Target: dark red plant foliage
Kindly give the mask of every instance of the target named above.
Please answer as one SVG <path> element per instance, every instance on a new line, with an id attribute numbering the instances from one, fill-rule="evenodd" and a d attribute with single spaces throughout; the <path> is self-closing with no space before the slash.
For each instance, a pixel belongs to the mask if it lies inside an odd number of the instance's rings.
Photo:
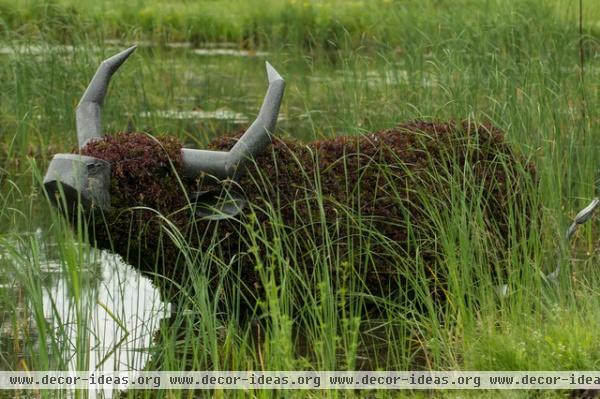
<path id="1" fill-rule="evenodd" d="M 417 251 L 428 267 L 426 273 L 438 281 L 443 281 L 443 272 L 435 277 L 438 233 L 422 203 L 425 195 L 433 204 L 446 209 L 452 203 L 449 185 L 467 179 L 483 192 L 483 209 L 489 229 L 488 233 L 497 240 L 499 252 L 507 249 L 510 220 L 509 203 L 520 209 L 526 208 L 524 193 L 528 179 L 523 169 L 534 179 L 535 173 L 534 167 L 515 154 L 505 141 L 503 132 L 489 124 L 457 123 L 440 123 L 415 121 L 362 136 L 341 136 L 304 145 L 288 139 L 275 139 L 270 150 L 266 151 L 239 183 L 252 203 L 275 202 L 283 220 L 295 226 L 294 235 L 308 235 L 304 241 L 324 245 L 319 228 L 301 229 L 296 228 L 312 220 L 320 220 L 319 214 L 321 205 L 329 225 L 334 225 L 348 208 L 368 222 L 371 229 L 383 235 L 397 245 L 396 251 L 413 259 Z M 363 275 L 371 294 L 385 294 L 404 286 L 398 268 L 399 259 L 377 240 L 365 246 L 363 237 L 348 238 L 352 231 L 339 235 L 330 232 L 334 239 L 354 245 L 362 239 L 365 253 L 348 255 L 361 258 L 354 265 L 368 268 Z M 218 138 L 208 146 L 212 149 L 227 150 L 233 146 L 239 136 Z M 256 274 L 249 267 L 243 280 L 259 286 Z M 274 183 L 267 187 L 259 187 L 254 183 L 262 173 L 269 176 L 263 180 Z M 317 194 L 314 188 L 314 180 L 305 178 L 313 175 L 318 170 L 321 192 Z M 263 226 L 271 222 L 259 213 L 257 217 Z M 469 177 L 462 174 L 465 165 L 471 173 Z M 407 229 L 409 219 L 412 231 L 411 238 Z M 298 251 L 299 258 L 306 253 L 305 249 Z M 307 261 L 303 267 L 310 268 L 311 262 Z M 230 232 L 222 226 L 224 235 Z"/>
<path id="2" fill-rule="evenodd" d="M 182 146 L 176 138 L 167 136 L 155 138 L 143 133 L 118 133 L 99 140 L 91 141 L 81 150 L 82 154 L 96 157 L 108 161 L 111 165 L 112 182 L 113 186 L 111 191 L 112 203 L 118 207 L 129 206 L 145 206 L 159 210 L 170 210 L 174 204 L 181 203 L 180 187 L 176 187 L 173 177 L 173 172 L 181 169 L 182 158 L 181 153 Z"/>
<path id="3" fill-rule="evenodd" d="M 508 247 L 509 205 L 524 206 L 519 195 L 529 179 L 518 170 L 525 169 L 532 178 L 536 175 L 533 166 L 514 154 L 500 130 L 486 124 L 456 123 L 439 123 L 416 121 L 366 135 L 338 137 L 305 144 L 289 139 L 275 138 L 269 148 L 251 164 L 239 183 L 243 195 L 250 205 L 238 218 L 219 221 L 209 221 L 193 218 L 178 179 L 173 171 L 181 171 L 181 145 L 173 138 L 163 137 L 156 140 L 138 133 L 121 134 L 88 144 L 82 152 L 111 162 L 113 186 L 111 192 L 113 209 L 108 220 L 108 228 L 96 225 L 96 245 L 105 248 L 112 247 L 136 268 L 153 276 L 158 273 L 168 277 L 160 281 L 164 296 L 171 297 L 178 291 L 167 280 L 185 284 L 188 277 L 187 269 L 178 261 L 179 249 L 161 233 L 162 221 L 149 211 L 127 209 L 132 206 L 144 206 L 158 210 L 183 232 L 190 246 L 202 254 L 211 243 L 203 235 L 219 238 L 219 254 L 225 265 L 235 258 L 242 279 L 253 296 L 260 296 L 262 289 L 254 255 L 248 253 L 248 230 L 239 222 L 248 222 L 247 216 L 252 213 L 254 223 L 274 239 L 282 229 L 297 238 L 294 242 L 307 243 L 311 248 L 288 248 L 290 265 L 311 272 L 311 257 L 315 250 L 328 250 L 327 243 L 335 242 L 337 256 L 348 261 L 362 274 L 370 293 L 384 295 L 405 285 L 402 273 L 415 273 L 410 270 L 399 271 L 400 256 L 420 256 L 427 267 L 425 273 L 442 282 L 442 277 L 433 275 L 438 271 L 436 245 L 438 233 L 421 203 L 425 198 L 443 209 L 452 203 L 450 183 L 468 179 L 484 193 L 483 209 L 490 234 L 498 241 L 498 252 Z M 364 230 L 345 222 L 347 212 L 360 215 L 367 228 L 386 238 L 365 243 Z M 229 150 L 239 135 L 218 138 L 209 144 L 210 149 Z M 264 212 L 256 210 L 271 203 L 286 225 L 279 226 Z M 197 181 L 184 181 L 185 188 L 190 194 L 198 190 Z M 220 183 L 203 184 L 201 190 L 219 189 Z M 259 249 L 259 256 L 266 260 L 269 250 L 265 247 Z"/>
<path id="4" fill-rule="evenodd" d="M 112 250 L 121 255 L 134 266 L 148 263 L 147 267 L 155 267 L 155 257 L 160 239 L 162 222 L 159 214 L 168 216 L 174 211 L 185 207 L 186 202 L 184 190 L 177 177 L 182 165 L 181 143 L 172 136 L 153 137 L 143 133 L 128 133 L 122 132 L 89 143 L 81 150 L 82 154 L 99 158 L 108 161 L 111 166 L 111 210 L 103 219 L 97 218 L 96 223 L 92 226 L 95 243 L 98 247 Z"/>

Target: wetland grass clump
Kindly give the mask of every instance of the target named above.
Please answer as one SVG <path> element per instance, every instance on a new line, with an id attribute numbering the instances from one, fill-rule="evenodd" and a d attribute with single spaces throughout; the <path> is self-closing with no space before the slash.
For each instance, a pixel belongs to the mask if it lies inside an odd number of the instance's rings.
<path id="1" fill-rule="evenodd" d="M 265 279 L 277 286 L 282 283 L 283 269 L 289 268 L 311 280 L 324 271 L 334 281 L 340 280 L 340 264 L 345 264 L 362 285 L 351 289 L 376 298 L 400 293 L 407 301 L 415 289 L 410 282 L 418 275 L 431 283 L 430 290 L 442 300 L 447 277 L 440 254 L 441 232 L 434 216 L 451 212 L 456 190 L 463 190 L 463 197 L 458 203 L 466 203 L 480 220 L 480 235 L 491 242 L 489 255 L 490 273 L 494 274 L 511 244 L 511 229 L 526 234 L 528 227 L 517 225 L 527 223 L 527 215 L 514 219 L 520 210 L 527 209 L 527 187 L 535 175 L 534 169 L 505 142 L 503 132 L 489 125 L 469 123 L 439 123 L 416 121 L 362 136 L 346 136 L 304 144 L 285 138 L 275 138 L 265 153 L 258 157 L 237 182 L 217 181 L 202 177 L 195 181 L 181 180 L 181 146 L 176 140 L 166 137 L 156 139 L 137 133 L 123 134 L 90 142 L 81 152 L 110 162 L 112 166 L 112 210 L 93 225 L 95 245 L 113 250 L 156 281 L 166 299 L 174 299 L 199 274 L 204 274 L 215 288 L 235 276 L 246 303 L 252 307 L 265 295 Z M 216 219 L 202 217 L 202 206 L 224 209 L 224 198 L 233 198 L 240 207 L 232 213 Z M 209 144 L 210 149 L 229 150 L 239 136 L 220 137 Z M 318 271 L 322 259 L 328 259 L 325 269 Z M 296 292 L 293 296 L 300 300 L 303 292 Z"/>

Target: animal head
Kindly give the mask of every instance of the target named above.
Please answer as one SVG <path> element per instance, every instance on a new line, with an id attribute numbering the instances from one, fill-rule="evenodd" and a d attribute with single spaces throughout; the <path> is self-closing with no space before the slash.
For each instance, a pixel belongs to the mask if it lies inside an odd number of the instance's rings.
<path id="1" fill-rule="evenodd" d="M 136 45 L 105 60 L 101 63 L 83 95 L 76 109 L 76 128 L 80 154 L 56 154 L 50 163 L 43 182 L 46 190 L 52 202 L 64 211 L 68 218 L 73 221 L 79 206 L 87 216 L 95 211 L 108 212 L 111 208 L 111 168 L 115 166 L 103 159 L 82 154 L 82 150 L 89 144 L 104 139 L 101 123 L 102 106 L 111 77 L 134 51 Z M 258 156 L 271 141 L 271 135 L 274 131 L 285 86 L 285 82 L 279 74 L 270 64 L 266 63 L 268 82 L 267 92 L 257 117 L 233 147 L 228 151 L 214 151 L 185 148 L 181 149 L 181 170 L 185 178 L 194 179 L 200 176 L 208 176 L 220 180 L 237 180 L 244 172 L 246 162 Z M 203 216 L 219 218 L 218 214 Z"/>

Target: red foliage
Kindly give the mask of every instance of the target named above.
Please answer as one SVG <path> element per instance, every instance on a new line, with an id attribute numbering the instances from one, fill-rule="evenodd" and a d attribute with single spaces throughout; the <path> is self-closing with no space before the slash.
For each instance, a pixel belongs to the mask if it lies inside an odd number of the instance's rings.
<path id="1" fill-rule="evenodd" d="M 293 266 L 311 270 L 310 252 L 329 243 L 322 235 L 324 231 L 335 241 L 340 258 L 350 259 L 356 267 L 364 269 L 364 277 L 371 292 L 384 294 L 401 286 L 403 282 L 397 267 L 399 254 L 413 256 L 418 252 L 429 266 L 428 275 L 436 268 L 436 231 L 421 204 L 424 194 L 442 207 L 450 203 L 451 180 L 468 169 L 474 185 L 484 191 L 483 206 L 491 234 L 498 236 L 499 250 L 506 247 L 509 221 L 508 204 L 519 200 L 516 195 L 526 182 L 517 169 L 524 166 L 534 175 L 533 167 L 514 154 L 504 140 L 503 133 L 492 126 L 463 123 L 437 123 L 416 121 L 367 135 L 323 140 L 305 145 L 289 139 L 274 139 L 272 144 L 238 182 L 248 203 L 258 206 L 273 204 L 285 224 L 282 229 L 300 238 L 294 242 L 309 242 L 312 248 L 288 248 Z M 252 254 L 247 254 L 247 230 L 241 227 L 247 216 L 219 222 L 195 219 L 186 207 L 183 192 L 173 171 L 181 171 L 181 146 L 175 139 L 166 137 L 157 140 L 138 133 L 121 134 L 88 144 L 82 152 L 111 162 L 113 186 L 111 192 L 113 209 L 107 227 L 96 226 L 96 246 L 113 249 L 135 267 L 154 276 L 156 272 L 180 284 L 187 282 L 188 273 L 178 262 L 179 248 L 161 234 L 161 222 L 149 211 L 125 211 L 135 205 L 153 208 L 168 216 L 171 222 L 186 234 L 189 246 L 204 253 L 209 243 L 201 237 L 206 233 L 220 237 L 219 253 L 227 265 L 231 259 L 238 259 L 242 278 L 255 296 L 262 290 Z M 359 215 L 370 228 L 388 239 L 365 243 L 358 227 L 344 224 L 344 215 L 348 210 Z M 278 227 L 264 212 L 254 212 L 255 221 L 273 238 Z M 237 141 L 237 136 L 217 138 L 208 146 L 212 149 L 227 150 Z M 165 295 L 171 296 L 174 288 L 166 280 L 162 280 Z M 197 189 L 197 182 L 185 181 L 186 190 L 190 193 Z M 266 257 L 268 250 L 261 247 L 261 256 Z M 382 246 L 394 245 L 396 253 Z"/>

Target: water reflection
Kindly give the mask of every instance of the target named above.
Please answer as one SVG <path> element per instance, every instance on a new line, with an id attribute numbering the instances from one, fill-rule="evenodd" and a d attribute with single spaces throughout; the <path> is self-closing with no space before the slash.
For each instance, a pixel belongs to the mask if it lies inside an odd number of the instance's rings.
<path id="1" fill-rule="evenodd" d="M 4 366 L 11 369 L 35 368 L 40 345 L 44 345 L 49 357 L 49 363 L 57 368 L 72 370 L 114 371 L 119 370 L 137 370 L 143 368 L 149 357 L 153 334 L 158 327 L 160 320 L 169 315 L 169 307 L 161 301 L 158 292 L 149 281 L 123 262 L 121 258 L 108 252 L 92 251 L 90 261 L 74 272 L 68 273 L 63 264 L 55 260 L 42 260 L 34 270 L 39 276 L 44 321 L 35 317 L 35 304 L 40 302 L 35 298 L 27 299 L 25 292 L 32 290 L 19 285 L 16 281 L 3 283 L 0 287 L 3 296 L 14 302 L 3 310 L 0 331 L 0 341 Z M 39 333 L 40 323 L 46 324 L 48 331 L 44 334 Z M 25 265 L 15 264 L 15 270 Z M 79 294 L 74 293 L 74 285 L 79 290 Z"/>
<path id="2" fill-rule="evenodd" d="M 96 271 L 91 269 L 81 271 L 91 278 L 83 288 L 94 290 L 94 295 L 89 295 L 96 303 L 90 303 L 89 334 L 89 366 L 89 370 L 107 371 L 120 370 L 134 370 L 143 367 L 148 357 L 148 351 L 144 349 L 150 347 L 152 334 L 156 328 L 158 322 L 168 310 L 161 301 L 158 292 L 149 281 L 123 262 L 118 256 L 103 251 L 99 253 Z M 61 322 L 72 350 L 76 350 L 78 323 L 74 322 L 76 306 L 69 292 L 69 282 L 60 275 L 55 285 L 44 292 L 44 315 L 57 328 Z M 78 367 L 75 356 L 69 364 L 70 370 Z"/>

